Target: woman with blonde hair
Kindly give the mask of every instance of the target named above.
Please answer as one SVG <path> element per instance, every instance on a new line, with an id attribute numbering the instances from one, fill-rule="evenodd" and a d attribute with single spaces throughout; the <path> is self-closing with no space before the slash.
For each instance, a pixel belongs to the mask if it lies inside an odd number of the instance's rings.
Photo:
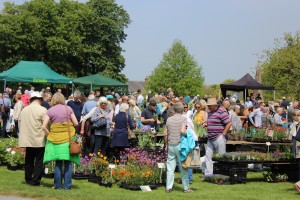
<path id="1" fill-rule="evenodd" d="M 19 134 L 19 127 L 18 123 L 22 109 L 26 106 L 24 104 L 21 100 L 22 93 L 21 95 L 21 93 L 17 93 L 15 98 L 16 100 L 16 102 L 14 106 L 13 119 L 15 123 L 15 129 L 18 136 Z"/>
<path id="2" fill-rule="evenodd" d="M 196 110 L 193 115 L 193 119 L 194 123 L 196 123 L 198 125 L 202 125 L 206 123 L 207 119 L 207 114 L 205 110 L 205 103 L 201 101 L 200 102 L 196 102 L 195 105 L 195 110 Z"/>
<path id="3" fill-rule="evenodd" d="M 60 93 L 55 93 L 52 98 L 51 103 L 52 107 L 48 110 L 45 116 L 43 123 L 42 128 L 46 134 L 47 138 L 46 146 L 45 148 L 44 163 L 51 161 L 56 161 L 54 172 L 54 189 L 62 189 L 62 180 L 64 180 L 64 189 L 67 190 L 71 189 L 72 185 L 72 167 L 71 162 L 75 162 L 78 166 L 80 163 L 80 158 L 79 154 L 75 155 L 70 155 L 70 149 L 69 138 L 76 140 L 75 130 L 74 126 L 78 126 L 78 122 L 74 113 L 71 107 L 65 105 L 65 100 L 64 96 Z M 64 179 L 63 176 L 62 169 L 63 164 L 64 166 Z M 47 128 L 50 123 L 50 129 Z"/>
<path id="4" fill-rule="evenodd" d="M 136 101 L 132 99 L 130 99 L 129 102 L 129 114 L 135 122 L 139 121 L 141 117 L 141 111 L 137 105 L 136 106 Z"/>

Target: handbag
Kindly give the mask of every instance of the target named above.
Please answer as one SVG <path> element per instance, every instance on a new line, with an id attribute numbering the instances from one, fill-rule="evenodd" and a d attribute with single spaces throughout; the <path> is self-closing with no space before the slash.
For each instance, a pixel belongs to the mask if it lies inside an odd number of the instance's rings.
<path id="1" fill-rule="evenodd" d="M 136 137 L 135 133 L 130 129 L 128 118 L 128 115 L 126 115 L 127 121 L 128 136 L 128 139 L 135 139 Z"/>
<path id="2" fill-rule="evenodd" d="M 93 122 L 91 128 L 95 130 L 99 130 L 104 129 L 107 127 L 107 122 L 106 118 L 102 118 L 98 119 L 99 120 Z M 102 115 L 101 109 L 100 112 Z"/>
<path id="3" fill-rule="evenodd" d="M 195 169 L 199 169 L 201 166 L 200 153 L 200 149 L 198 148 L 199 149 L 195 149 L 190 152 L 186 159 L 186 160 L 181 163 L 183 168 Z"/>
<path id="4" fill-rule="evenodd" d="M 75 140 L 77 141 L 73 141 L 71 137 L 70 130 L 69 118 L 67 106 L 65 106 L 67 115 L 66 118 L 67 118 L 68 132 L 69 136 L 70 150 L 70 154 L 72 155 L 76 155 L 81 153 L 81 146 L 77 139 Z"/>

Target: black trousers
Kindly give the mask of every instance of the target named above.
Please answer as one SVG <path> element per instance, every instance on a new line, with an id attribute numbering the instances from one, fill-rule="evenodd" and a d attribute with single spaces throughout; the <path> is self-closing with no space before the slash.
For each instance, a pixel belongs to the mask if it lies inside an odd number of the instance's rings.
<path id="1" fill-rule="evenodd" d="M 26 183 L 37 185 L 39 185 L 44 172 L 43 161 L 45 149 L 45 147 L 28 147 L 26 148 L 25 165 L 25 177 Z"/>

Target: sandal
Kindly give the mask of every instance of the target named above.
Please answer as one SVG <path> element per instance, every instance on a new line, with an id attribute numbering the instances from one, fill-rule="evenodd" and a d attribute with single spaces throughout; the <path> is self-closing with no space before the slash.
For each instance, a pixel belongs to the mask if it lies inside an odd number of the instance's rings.
<path id="1" fill-rule="evenodd" d="M 194 191 L 190 189 L 190 188 L 185 190 L 184 189 L 184 193 L 192 193 Z"/>
<path id="2" fill-rule="evenodd" d="M 165 192 L 168 193 L 172 192 L 172 189 L 166 189 Z"/>

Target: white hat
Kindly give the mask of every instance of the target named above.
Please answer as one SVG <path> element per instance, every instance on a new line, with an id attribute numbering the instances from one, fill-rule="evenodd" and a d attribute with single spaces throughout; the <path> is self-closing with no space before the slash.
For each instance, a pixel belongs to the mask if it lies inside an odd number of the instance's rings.
<path id="1" fill-rule="evenodd" d="M 206 105 L 208 106 L 213 105 L 218 105 L 217 100 L 214 98 L 209 98 Z"/>
<path id="2" fill-rule="evenodd" d="M 50 87 L 46 87 L 47 90 L 50 90 Z"/>
<path id="3" fill-rule="evenodd" d="M 42 99 L 43 98 L 39 92 L 32 92 L 30 96 L 30 99 L 34 98 L 38 98 Z"/>

